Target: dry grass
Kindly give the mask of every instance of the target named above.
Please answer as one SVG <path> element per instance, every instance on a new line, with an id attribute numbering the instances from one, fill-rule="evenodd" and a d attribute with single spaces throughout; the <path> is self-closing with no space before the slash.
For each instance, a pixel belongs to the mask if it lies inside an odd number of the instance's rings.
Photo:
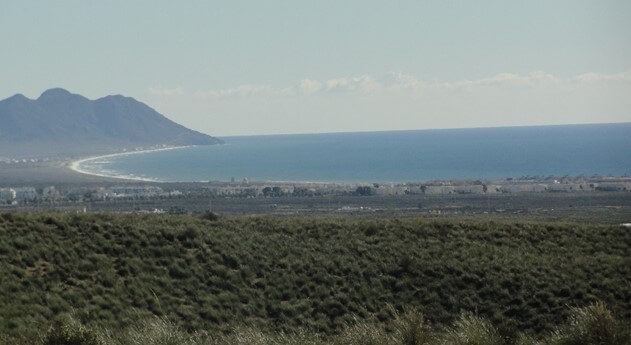
<path id="1" fill-rule="evenodd" d="M 336 335 L 328 336 L 302 331 L 291 333 L 267 333 L 248 327 L 238 328 L 226 334 L 214 335 L 203 332 L 186 332 L 164 318 L 155 318 L 137 324 L 115 333 L 85 327 L 74 318 L 65 317 L 55 321 L 45 336 L 39 339 L 0 338 L 0 345 L 514 345 L 631 345 L 631 336 L 629 325 L 618 321 L 602 302 L 587 307 L 574 309 L 568 322 L 549 334 L 538 339 L 522 335 L 514 339 L 503 338 L 489 321 L 471 314 L 464 314 L 451 326 L 441 330 L 432 329 L 420 313 L 412 310 L 399 315 L 391 324 L 378 324 L 357 320 Z"/>

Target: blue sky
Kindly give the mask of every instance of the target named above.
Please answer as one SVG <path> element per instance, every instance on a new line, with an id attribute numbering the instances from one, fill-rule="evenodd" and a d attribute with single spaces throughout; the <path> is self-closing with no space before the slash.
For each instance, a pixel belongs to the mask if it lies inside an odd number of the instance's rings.
<path id="1" fill-rule="evenodd" d="M 62 87 L 93 99 L 109 94 L 122 94 L 140 99 L 177 122 L 211 134 L 226 135 L 492 126 L 631 121 L 631 1 L 222 1 L 25 1 L 0 0 L 0 99 L 20 92 L 33 99 L 50 87 Z"/>

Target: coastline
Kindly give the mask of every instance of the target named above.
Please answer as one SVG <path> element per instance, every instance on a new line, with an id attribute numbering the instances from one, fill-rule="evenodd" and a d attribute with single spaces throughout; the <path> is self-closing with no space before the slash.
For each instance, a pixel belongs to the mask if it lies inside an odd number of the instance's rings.
<path id="1" fill-rule="evenodd" d="M 160 183 L 176 182 L 183 183 L 207 183 L 211 182 L 224 183 L 228 181 L 165 181 L 153 178 L 125 175 L 109 174 L 101 172 L 94 172 L 81 169 L 81 164 L 91 161 L 106 158 L 139 154 L 187 148 L 198 146 L 196 145 L 188 145 L 186 146 L 178 146 L 132 151 L 114 153 L 102 155 L 92 156 L 71 161 L 66 164 L 66 167 L 72 171 L 81 174 L 96 177 L 111 178 L 121 180 Z M 322 181 L 270 180 L 263 181 L 250 181 L 250 183 L 257 184 L 294 184 L 317 185 L 325 186 L 348 185 L 354 185 L 373 184 L 368 181 L 330 182 Z"/>
<path id="2" fill-rule="evenodd" d="M 186 146 L 180 146 L 166 147 L 151 149 L 132 151 L 122 152 L 103 155 L 93 156 L 72 161 L 66 166 L 71 170 L 81 174 L 100 177 L 127 180 L 132 180 L 146 182 L 152 182 L 156 183 L 165 182 L 156 179 L 134 176 L 109 174 L 89 171 L 81 168 L 81 164 L 99 159 L 130 155 L 163 151 L 173 150 L 193 147 L 196 145 L 188 145 Z"/>

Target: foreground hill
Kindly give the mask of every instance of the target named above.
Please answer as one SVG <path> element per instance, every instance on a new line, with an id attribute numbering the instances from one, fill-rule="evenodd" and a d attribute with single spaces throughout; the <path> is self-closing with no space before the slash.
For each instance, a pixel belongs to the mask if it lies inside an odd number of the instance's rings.
<path id="1" fill-rule="evenodd" d="M 0 219 L 0 334 L 29 334 L 46 328 L 47 322 L 61 313 L 72 312 L 89 325 L 119 330 L 132 322 L 162 315 L 187 330 L 225 331 L 236 325 L 249 325 L 264 330 L 308 330 L 325 334 L 335 334 L 355 319 L 389 323 L 402 310 L 418 308 L 434 327 L 450 325 L 464 311 L 473 312 L 495 324 L 502 334 L 510 336 L 518 331 L 540 334 L 567 320 L 571 306 L 583 307 L 602 300 L 619 317 L 631 320 L 631 231 L 618 226 L 441 222 L 414 219 L 363 221 L 345 219 L 331 220 L 308 218 L 207 218 L 187 216 L 92 214 L 88 215 L 3 213 Z"/>
<path id="2" fill-rule="evenodd" d="M 0 154 L 9 155 L 16 154 L 47 154 L 63 152 L 76 153 L 97 152 L 115 149 L 157 145 L 208 145 L 220 143 L 219 139 L 186 128 L 168 119 L 143 103 L 131 98 L 118 95 L 104 97 L 93 101 L 62 89 L 51 89 L 46 91 L 36 100 L 29 99 L 20 94 L 0 101 Z"/>

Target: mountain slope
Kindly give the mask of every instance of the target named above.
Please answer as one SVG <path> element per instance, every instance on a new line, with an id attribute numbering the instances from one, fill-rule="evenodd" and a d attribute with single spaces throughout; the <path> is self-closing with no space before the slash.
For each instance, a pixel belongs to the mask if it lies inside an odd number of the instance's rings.
<path id="1" fill-rule="evenodd" d="M 0 154 L 7 155 L 102 152 L 115 149 L 157 145 L 209 145 L 221 143 L 219 139 L 186 128 L 170 120 L 143 103 L 131 98 L 118 95 L 105 97 L 92 101 L 80 95 L 74 94 L 62 89 L 52 89 L 45 91 L 36 101 L 19 94 L 0 101 Z"/>

